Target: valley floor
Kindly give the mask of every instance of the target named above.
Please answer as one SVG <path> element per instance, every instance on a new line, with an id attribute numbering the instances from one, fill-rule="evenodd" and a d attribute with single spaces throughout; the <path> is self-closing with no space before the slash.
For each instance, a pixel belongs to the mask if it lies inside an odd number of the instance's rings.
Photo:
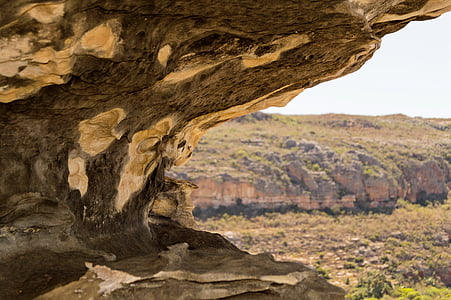
<path id="1" fill-rule="evenodd" d="M 451 283 L 451 249 L 450 245 L 451 227 L 451 198 L 442 205 L 431 205 L 424 207 L 400 201 L 396 210 L 391 214 L 328 215 L 320 212 L 310 213 L 291 213 L 282 214 L 272 213 L 248 219 L 244 217 L 227 215 L 198 222 L 200 229 L 220 233 L 233 242 L 240 248 L 251 253 L 269 252 L 278 260 L 296 261 L 307 264 L 315 268 L 332 283 L 347 289 L 349 299 L 367 299 L 371 297 L 381 298 L 384 293 L 384 299 L 451 299 Z"/>

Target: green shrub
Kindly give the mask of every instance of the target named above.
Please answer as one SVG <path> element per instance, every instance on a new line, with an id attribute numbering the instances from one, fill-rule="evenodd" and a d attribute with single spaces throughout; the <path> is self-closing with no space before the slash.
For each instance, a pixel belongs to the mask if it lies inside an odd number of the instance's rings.
<path id="1" fill-rule="evenodd" d="M 356 267 L 355 263 L 351 262 L 346 262 L 346 264 L 345 262 L 343 266 L 344 268 L 345 269 L 355 269 Z"/>
<path id="2" fill-rule="evenodd" d="M 451 289 L 445 288 L 431 287 L 427 287 L 423 290 L 418 291 L 412 288 L 408 288 L 398 287 L 393 291 L 392 296 L 396 297 L 397 300 L 442 300 L 451 299 Z"/>
<path id="3" fill-rule="evenodd" d="M 326 270 L 323 268 L 319 266 L 317 266 L 316 269 L 319 274 L 326 279 L 330 279 L 331 278 L 327 271 L 328 270 Z"/>
<path id="4" fill-rule="evenodd" d="M 364 262 L 364 258 L 362 257 L 357 257 L 353 260 L 357 263 L 363 263 Z"/>
<path id="5" fill-rule="evenodd" d="M 347 299 L 354 300 L 362 300 L 373 297 L 373 298 L 380 299 L 385 295 L 389 295 L 393 291 L 393 287 L 390 281 L 386 277 L 383 273 L 377 272 L 368 272 L 366 277 L 360 278 L 358 282 L 357 287 L 351 290 L 349 294 L 347 295 Z"/>
<path id="6" fill-rule="evenodd" d="M 231 157 L 235 159 L 241 159 L 245 157 L 248 157 L 249 155 L 247 151 L 242 149 L 240 149 L 238 150 L 233 153 L 232 153 Z"/>
<path id="7" fill-rule="evenodd" d="M 316 163 L 311 166 L 311 170 L 316 172 L 321 171 L 321 166 L 317 163 Z"/>
<path id="8" fill-rule="evenodd" d="M 376 177 L 378 176 L 378 172 L 375 170 L 374 166 L 365 166 L 364 169 L 363 174 L 367 176 L 372 176 Z"/>
<path id="9" fill-rule="evenodd" d="M 390 261 L 388 260 L 390 260 L 388 256 L 385 255 L 381 257 L 380 260 L 381 263 L 386 263 Z"/>

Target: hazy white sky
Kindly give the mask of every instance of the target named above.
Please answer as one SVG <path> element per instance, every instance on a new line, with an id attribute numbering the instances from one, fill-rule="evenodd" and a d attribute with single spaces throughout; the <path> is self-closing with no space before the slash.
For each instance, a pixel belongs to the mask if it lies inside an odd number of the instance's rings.
<path id="1" fill-rule="evenodd" d="M 341 78 L 323 83 L 305 91 L 295 98 L 285 108 L 269 108 L 264 112 L 288 114 L 311 114 L 340 113 L 366 115 L 383 115 L 400 113 L 411 116 L 451 118 L 451 12 L 436 19 L 418 22 L 412 22 L 398 32 L 388 35 L 383 38 L 381 47 L 367 63 L 358 71 Z"/>

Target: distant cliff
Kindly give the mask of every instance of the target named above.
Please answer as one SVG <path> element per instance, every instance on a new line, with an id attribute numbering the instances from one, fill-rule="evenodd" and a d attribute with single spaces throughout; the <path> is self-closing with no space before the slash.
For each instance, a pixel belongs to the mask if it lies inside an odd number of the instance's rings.
<path id="1" fill-rule="evenodd" d="M 243 212 L 243 206 L 256 209 L 282 209 L 288 206 L 309 210 L 314 209 L 334 210 L 343 208 L 352 210 L 391 209 L 399 198 L 422 204 L 428 201 L 442 201 L 447 198 L 451 183 L 451 119 L 432 119 L 412 118 L 402 115 L 371 117 L 340 115 L 302 116 L 286 116 L 255 113 L 235 120 L 211 130 L 202 140 L 191 161 L 186 166 L 174 169 L 173 176 L 182 179 L 189 179 L 200 187 L 191 195 L 197 209 L 232 209 L 238 205 Z"/>

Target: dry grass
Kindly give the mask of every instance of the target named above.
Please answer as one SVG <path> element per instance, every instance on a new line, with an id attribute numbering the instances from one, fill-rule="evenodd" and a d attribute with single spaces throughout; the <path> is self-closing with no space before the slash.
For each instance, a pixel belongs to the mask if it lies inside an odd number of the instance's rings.
<path id="1" fill-rule="evenodd" d="M 378 159 L 386 169 L 396 169 L 399 162 L 408 159 L 422 159 L 441 156 L 451 164 L 451 119 L 432 119 L 412 118 L 401 115 L 396 115 L 376 117 L 364 116 L 337 115 L 333 114 L 316 116 L 288 116 L 273 114 L 263 120 L 257 120 L 251 115 L 243 117 L 239 121 L 231 121 L 209 130 L 200 142 L 190 162 L 184 166 L 173 168 L 174 173 L 186 173 L 191 179 L 201 176 L 214 177 L 221 173 L 226 173 L 236 178 L 251 179 L 259 174 L 253 174 L 241 164 L 244 157 L 260 164 L 270 165 L 274 168 L 281 167 L 265 159 L 264 155 L 272 153 L 282 157 L 288 154 L 293 153 L 294 149 L 288 149 L 282 145 L 288 140 L 301 141 L 313 141 L 323 148 L 328 148 L 339 155 L 355 150 L 366 152 Z"/>
<path id="2" fill-rule="evenodd" d="M 315 267 L 335 284 L 348 290 L 356 286 L 359 277 L 369 271 L 383 272 L 394 284 L 412 286 L 416 284 L 438 286 L 443 285 L 436 272 L 440 267 L 451 267 L 451 250 L 449 244 L 449 236 L 451 232 L 451 200 L 443 205 L 422 207 L 400 201 L 400 207 L 391 214 L 346 215 L 332 216 L 320 212 L 308 214 L 306 213 L 268 214 L 250 219 L 239 216 L 225 216 L 198 223 L 201 229 L 221 233 L 242 249 L 254 253 L 268 252 L 274 255 L 276 259 L 301 262 Z"/>

